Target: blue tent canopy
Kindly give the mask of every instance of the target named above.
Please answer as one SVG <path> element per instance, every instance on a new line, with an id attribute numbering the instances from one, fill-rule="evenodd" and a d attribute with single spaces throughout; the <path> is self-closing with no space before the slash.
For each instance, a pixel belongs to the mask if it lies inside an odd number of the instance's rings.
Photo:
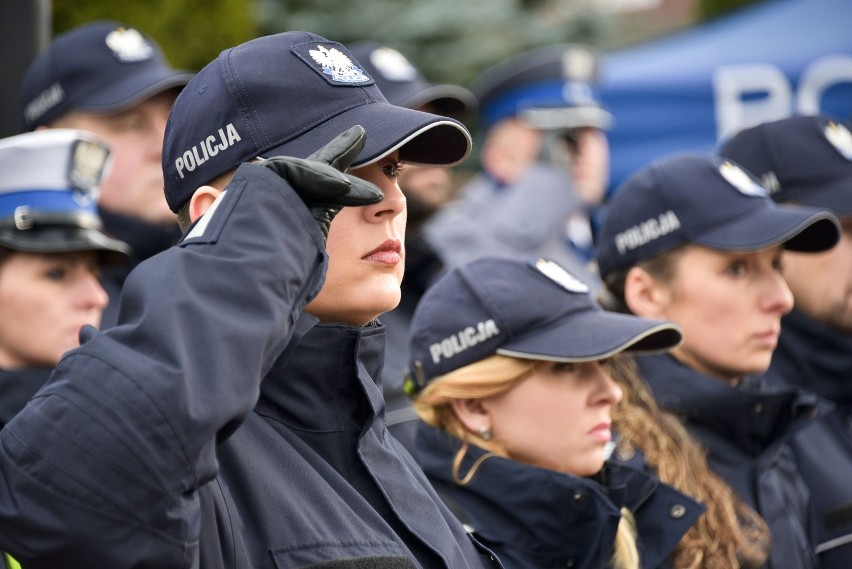
<path id="1" fill-rule="evenodd" d="M 612 151 L 612 186 L 616 187 L 625 177 L 659 157 L 683 151 L 712 151 L 722 139 L 745 127 L 795 114 L 827 113 L 842 118 L 852 117 L 852 0 L 772 0 L 667 38 L 611 53 L 606 61 L 602 97 L 617 121 L 609 135 Z"/>

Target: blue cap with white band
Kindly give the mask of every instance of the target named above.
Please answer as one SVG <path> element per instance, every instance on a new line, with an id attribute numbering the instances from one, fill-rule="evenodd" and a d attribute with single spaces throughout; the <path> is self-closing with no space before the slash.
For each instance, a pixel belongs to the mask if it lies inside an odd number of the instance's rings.
<path id="1" fill-rule="evenodd" d="M 480 121 L 484 127 L 488 128 L 500 120 L 517 116 L 535 129 L 571 129 L 585 127 L 608 129 L 612 123 L 612 116 L 601 102 L 598 85 L 598 75 L 602 56 L 599 51 L 588 46 L 577 44 L 557 44 L 534 49 L 520 54 L 501 62 L 485 71 L 474 80 L 472 90 L 479 101 Z"/>

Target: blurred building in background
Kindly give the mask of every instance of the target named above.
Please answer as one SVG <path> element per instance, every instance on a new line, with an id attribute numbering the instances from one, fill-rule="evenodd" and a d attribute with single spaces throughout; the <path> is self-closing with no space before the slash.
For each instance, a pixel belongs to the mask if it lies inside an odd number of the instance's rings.
<path id="1" fill-rule="evenodd" d="M 852 17 L 852 3 L 848 0 L 770 0 L 663 38 L 610 52 L 604 70 L 603 99 L 615 117 L 615 124 L 610 133 L 612 160 L 612 189 L 632 172 L 661 156 L 682 151 L 713 151 L 720 141 L 749 126 L 798 114 L 826 113 L 844 119 L 852 116 L 852 35 L 848 32 Z"/>

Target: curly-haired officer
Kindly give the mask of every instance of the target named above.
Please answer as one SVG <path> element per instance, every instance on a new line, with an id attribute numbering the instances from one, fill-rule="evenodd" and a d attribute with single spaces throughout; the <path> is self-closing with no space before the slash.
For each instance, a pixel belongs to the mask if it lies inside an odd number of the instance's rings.
<path id="1" fill-rule="evenodd" d="M 790 389 L 767 392 L 754 388 L 754 379 L 768 369 L 780 333 L 782 317 L 792 309 L 793 298 L 781 273 L 784 252 L 818 253 L 836 245 L 840 233 L 837 219 L 828 210 L 775 204 L 756 179 L 735 162 L 708 154 L 682 154 L 661 159 L 633 174 L 615 193 L 602 226 L 597 257 L 602 277 L 620 308 L 640 316 L 672 319 L 684 329 L 684 343 L 669 354 L 637 357 L 638 365 L 661 407 L 683 417 L 687 429 L 706 447 L 711 468 L 725 480 L 737 495 L 763 517 L 771 533 L 771 548 L 767 568 L 818 567 L 813 551 L 809 497 L 788 445 L 792 435 L 812 418 L 811 407 L 801 404 L 797 393 Z"/>

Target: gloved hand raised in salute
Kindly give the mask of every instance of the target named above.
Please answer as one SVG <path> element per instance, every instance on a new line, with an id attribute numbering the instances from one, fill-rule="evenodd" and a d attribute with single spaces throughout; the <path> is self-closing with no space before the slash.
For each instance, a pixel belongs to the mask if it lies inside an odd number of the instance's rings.
<path id="1" fill-rule="evenodd" d="M 344 173 L 362 150 L 366 139 L 366 133 L 362 126 L 356 125 L 341 134 L 305 159 L 280 156 L 264 160 L 261 165 L 272 170 L 289 182 L 308 207 L 317 221 L 326 240 L 331 222 L 343 206 L 363 206 L 380 202 L 384 196 L 380 189 L 372 183 Z"/>

